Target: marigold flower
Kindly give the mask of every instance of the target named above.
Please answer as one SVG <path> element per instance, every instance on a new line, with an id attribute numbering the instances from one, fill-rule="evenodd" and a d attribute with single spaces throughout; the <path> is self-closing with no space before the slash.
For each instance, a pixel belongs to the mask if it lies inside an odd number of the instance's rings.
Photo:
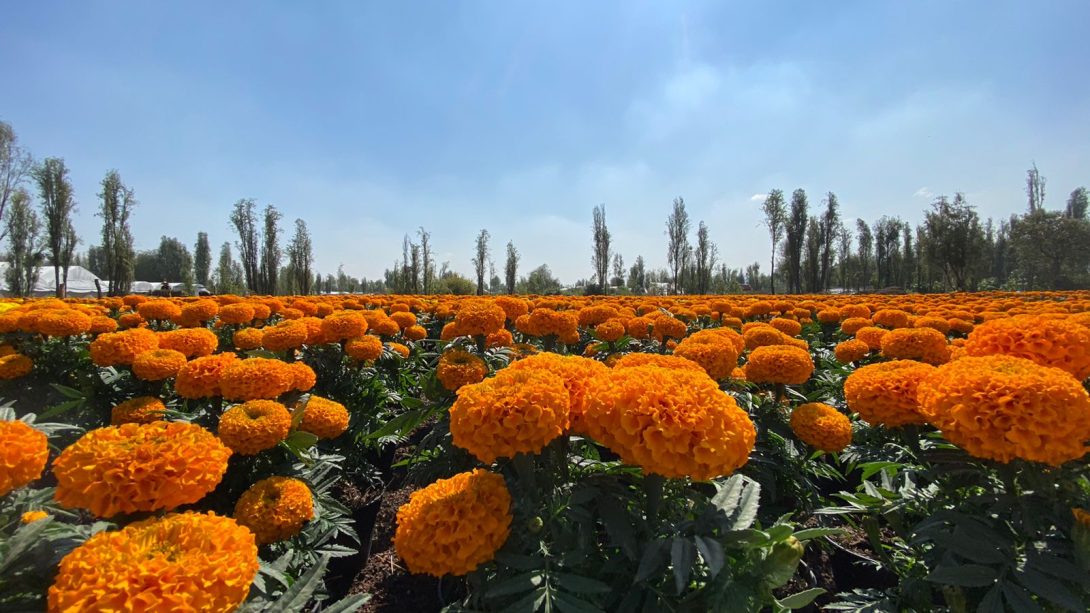
<path id="1" fill-rule="evenodd" d="M 349 340 L 345 345 L 345 353 L 350 357 L 357 360 L 365 362 L 376 360 L 381 356 L 383 348 L 382 342 L 380 338 L 372 335 L 365 335 Z"/>
<path id="2" fill-rule="evenodd" d="M 461 335 L 474 336 L 486 336 L 502 328 L 506 320 L 506 312 L 492 301 L 487 299 L 469 299 L 460 303 L 455 318 L 456 325 Z"/>
<path id="3" fill-rule="evenodd" d="M 169 349 L 154 349 L 137 355 L 133 361 L 132 368 L 134 375 L 141 380 L 150 381 L 159 381 L 176 376 L 178 372 L 187 362 L 185 355 L 180 352 Z"/>
<path id="4" fill-rule="evenodd" d="M 221 394 L 225 399 L 241 401 L 259 399 L 274 399 L 293 389 L 295 382 L 295 373 L 290 365 L 279 360 L 262 358 L 250 358 L 231 362 L 221 373 L 219 383 Z"/>
<path id="5" fill-rule="evenodd" d="M 786 344 L 786 336 L 782 332 L 771 326 L 763 323 L 757 326 L 751 326 L 747 328 L 743 327 L 743 338 L 747 349 L 755 349 L 758 347 L 767 346 L 782 345 Z"/>
<path id="6" fill-rule="evenodd" d="M 311 395 L 304 406 L 302 420 L 297 429 L 313 434 L 321 439 L 332 439 L 341 435 L 348 427 L 350 419 L 349 413 L 342 404 L 329 399 L 314 395 Z"/>
<path id="7" fill-rule="evenodd" d="M 49 456 L 48 442 L 45 434 L 22 421 L 0 421 L 0 497 L 26 485 L 39 478 L 45 466 Z"/>
<path id="8" fill-rule="evenodd" d="M 577 321 L 579 326 L 588 328 L 596 326 L 609 320 L 619 317 L 619 314 L 615 308 L 607 304 L 601 304 L 584 307 L 577 312 Z"/>
<path id="9" fill-rule="evenodd" d="M 116 331 L 119 325 L 117 320 L 107 316 L 96 316 L 91 318 L 91 326 L 89 332 L 96 335 Z"/>
<path id="10" fill-rule="evenodd" d="M 661 343 L 665 342 L 669 339 L 683 339 L 688 331 L 685 322 L 664 314 L 660 313 L 650 317 L 652 323 L 651 336 Z"/>
<path id="11" fill-rule="evenodd" d="M 191 358 L 210 355 L 218 348 L 218 338 L 211 330 L 204 328 L 186 328 L 159 333 L 159 349 L 171 349 L 184 354 L 186 358 Z"/>
<path id="12" fill-rule="evenodd" d="M 622 356 L 612 364 L 612 368 L 619 369 L 650 365 L 670 369 L 686 370 L 696 372 L 706 372 L 703 367 L 694 361 L 677 356 L 646 353 L 629 353 Z"/>
<path id="13" fill-rule="evenodd" d="M 390 313 L 390 319 L 396 322 L 401 329 L 403 331 L 417 324 L 417 318 L 413 313 L 406 311 L 398 311 Z"/>
<path id="14" fill-rule="evenodd" d="M 712 379 L 717 381 L 727 378 L 737 365 L 739 353 L 736 345 L 723 335 L 714 330 L 707 330 L 697 332 L 682 340 L 673 351 L 673 355 L 690 360 L 700 365 Z"/>
<path id="15" fill-rule="evenodd" d="M 309 332 L 307 325 L 296 320 L 285 320 L 273 326 L 269 326 L 262 329 L 262 346 L 272 352 L 293 350 L 303 346 L 308 338 Z"/>
<path id="16" fill-rule="evenodd" d="M 834 354 L 837 361 L 843 364 L 849 364 L 857 362 L 865 358 L 870 352 L 870 347 L 866 342 L 856 339 L 851 339 L 838 343 L 834 348 Z"/>
<path id="17" fill-rule="evenodd" d="M 262 346 L 264 333 L 264 329 L 248 327 L 237 330 L 233 335 L 233 343 L 236 348 L 243 351 L 256 349 Z"/>
<path id="18" fill-rule="evenodd" d="M 889 329 L 908 328 L 911 324 L 911 316 L 908 312 L 897 309 L 881 309 L 872 316 L 874 323 Z"/>
<path id="19" fill-rule="evenodd" d="M 246 598 L 259 566 L 254 534 L 231 519 L 210 513 L 188 512 L 140 521 L 118 530 L 100 532 L 62 558 L 56 578 L 48 594 L 48 611 L 202 611 L 225 613 L 236 610 Z"/>
<path id="20" fill-rule="evenodd" d="M 832 308 L 829 308 L 818 311 L 817 316 L 818 322 L 822 324 L 835 324 L 840 322 L 841 318 L 841 313 L 838 309 Z"/>
<path id="21" fill-rule="evenodd" d="M 562 378 L 544 369 L 534 368 L 511 369 L 514 365 L 477 384 L 462 386 L 450 411 L 450 428 L 454 444 L 468 451 L 485 464 L 491 464 L 499 457 L 512 457 L 519 453 L 538 453 L 551 441 L 564 433 L 569 424 L 570 397 Z"/>
<path id="22" fill-rule="evenodd" d="M 397 510 L 397 528 L 393 541 L 398 554 L 412 573 L 425 573 L 439 577 L 446 575 L 460 576 L 471 572 L 484 563 L 490 561 L 507 540 L 512 520 L 510 495 L 502 476 L 480 469 L 441 479 L 422 489 L 412 493 L 408 502 Z"/>
<path id="23" fill-rule="evenodd" d="M 404 359 L 409 357 L 410 353 L 409 347 L 403 344 L 399 343 L 392 342 L 387 344 L 387 347 L 392 351 L 397 354 Z"/>
<path id="24" fill-rule="evenodd" d="M 306 523 L 314 518 L 313 498 L 309 487 L 300 479 L 278 476 L 273 476 L 254 483 L 238 500 L 235 507 L 234 516 L 240 525 L 247 527 L 253 532 L 259 545 L 286 540 L 298 534 Z"/>
<path id="25" fill-rule="evenodd" d="M 189 399 L 209 398 L 223 395 L 220 385 L 221 375 L 225 369 L 238 361 L 236 354 L 229 352 L 197 358 L 189 362 L 182 368 L 178 372 L 175 379 L 175 391 L 179 396 Z"/>
<path id="26" fill-rule="evenodd" d="M 949 351 L 945 335 L 932 328 L 900 328 L 892 330 L 882 337 L 881 346 L 882 356 L 892 359 L 908 359 L 919 360 L 934 365 L 942 364 L 949 360 Z"/>
<path id="27" fill-rule="evenodd" d="M 618 319 L 612 319 L 601 323 L 595 327 L 595 334 L 601 341 L 608 342 L 615 342 L 625 335 L 625 327 L 622 321 Z"/>
<path id="28" fill-rule="evenodd" d="M 867 317 L 851 317 L 844 320 L 841 323 L 840 329 L 843 334 L 850 336 L 854 336 L 858 330 L 863 329 L 861 328 L 872 326 L 873 322 Z"/>
<path id="29" fill-rule="evenodd" d="M 1090 376 L 1090 328 L 1066 319 L 1049 319 L 1036 315 L 1019 315 L 1010 318 L 988 321 L 977 326 L 969 335 L 965 347 L 968 356 L 981 356 L 997 354 L 1008 355 L 1028 359 L 1038 364 L 1060 368 L 1068 372 L 1081 381 Z"/>
<path id="30" fill-rule="evenodd" d="M 587 391 L 594 378 L 606 375 L 610 368 L 598 361 L 575 356 L 565 356 L 549 352 L 544 352 L 522 359 L 508 366 L 504 371 L 537 370 L 549 372 L 561 378 L 569 396 L 569 408 L 568 413 L 571 432 L 583 433 L 583 415 L 585 408 Z"/>
<path id="31" fill-rule="evenodd" d="M 140 396 L 122 402 L 111 409 L 111 424 L 116 426 L 126 423 L 149 423 L 162 419 L 167 407 L 160 399 L 149 396 Z"/>
<path id="32" fill-rule="evenodd" d="M 14 353 L 0 357 L 0 380 L 9 380 L 19 378 L 28 374 L 32 371 L 34 364 L 32 359 L 22 354 Z"/>
<path id="33" fill-rule="evenodd" d="M 921 413 L 950 441 L 974 456 L 1006 463 L 1016 458 L 1057 466 L 1082 457 L 1090 450 L 1086 444 L 1090 437 L 1090 396 L 1080 382 L 1062 369 L 1039 365 L 1031 360 L 1003 355 L 980 357 L 965 357 L 938 368 L 920 383 L 918 393 Z"/>
<path id="34" fill-rule="evenodd" d="M 131 365 L 136 356 L 144 352 L 157 349 L 159 345 L 159 336 L 154 332 L 144 328 L 134 328 L 126 331 L 101 334 L 91 342 L 89 349 L 93 362 L 99 366 Z"/>
<path id="35" fill-rule="evenodd" d="M 255 319 L 255 309 L 253 304 L 243 302 L 225 305 L 221 307 L 218 314 L 218 318 L 221 323 L 233 325 L 247 324 Z"/>
<path id="36" fill-rule="evenodd" d="M 219 313 L 219 306 L 214 300 L 199 300 L 182 306 L 179 320 L 188 324 L 195 325 L 212 320 Z"/>
<path id="37" fill-rule="evenodd" d="M 889 332 L 889 330 L 873 326 L 866 326 L 855 331 L 855 338 L 866 343 L 871 351 L 877 351 L 881 349 L 882 340 Z"/>
<path id="38" fill-rule="evenodd" d="M 321 327 L 324 338 L 330 341 L 338 341 L 360 337 L 367 332 L 369 327 L 367 319 L 360 313 L 355 311 L 339 311 L 321 319 Z"/>
<path id="39" fill-rule="evenodd" d="M 316 373 L 310 366 L 302 362 L 294 362 L 289 365 L 292 370 L 294 376 L 293 391 L 306 392 L 313 388 L 317 381 Z"/>
<path id="40" fill-rule="evenodd" d="M 746 463 L 755 441 L 755 428 L 746 413 L 739 408 L 733 398 L 719 389 L 717 383 L 704 373 L 650 366 L 641 366 L 614 370 L 593 380 L 588 392 L 584 420 L 588 434 L 618 454 L 627 463 L 640 466 L 644 471 L 672 478 L 689 477 L 699 481 L 729 474 Z"/>
<path id="41" fill-rule="evenodd" d="M 748 381 L 756 383 L 767 383 L 793 385 L 801 385 L 809 379 L 814 369 L 814 365 L 809 352 L 804 349 L 790 345 L 760 346 L 751 352 L 745 365 L 746 377 Z"/>
<path id="42" fill-rule="evenodd" d="M 230 408 L 221 415 L 216 433 L 224 444 L 233 451 L 242 455 L 253 455 L 276 446 L 288 436 L 292 425 L 292 416 L 285 406 L 279 402 L 268 400 L 252 400 Z"/>
<path id="43" fill-rule="evenodd" d="M 23 525 L 28 524 L 50 517 L 47 512 L 40 510 L 33 510 L 22 513 L 20 520 Z"/>
<path id="44" fill-rule="evenodd" d="M 769 325 L 778 330 L 782 333 L 788 336 L 796 336 L 801 333 L 802 326 L 798 321 L 781 317 L 771 319 Z"/>
<path id="45" fill-rule="evenodd" d="M 53 470 L 58 482 L 54 498 L 65 507 L 89 509 L 95 516 L 107 518 L 124 512 L 167 510 L 198 501 L 217 486 L 225 473 L 231 451 L 210 432 L 193 423 L 157 421 L 147 424 L 123 424 L 89 431 L 60 454 L 53 464 Z"/>
<path id="46" fill-rule="evenodd" d="M 120 314 L 118 320 L 118 324 L 121 329 L 127 329 L 142 327 L 147 322 L 138 313 L 132 312 Z"/>
<path id="47" fill-rule="evenodd" d="M 170 321 L 181 315 L 181 308 L 171 300 L 161 299 L 155 299 L 137 305 L 137 311 L 144 319 L 149 320 Z"/>
<path id="48" fill-rule="evenodd" d="M 841 451 L 851 443 L 852 435 L 852 428 L 850 419 L 830 405 L 816 402 L 799 405 L 792 411 L 790 422 L 791 429 L 799 439 L 817 449 L 828 452 L 837 453 Z"/>
<path id="49" fill-rule="evenodd" d="M 922 316 L 924 317 L 919 317 L 913 322 L 913 326 L 917 328 L 931 328 L 941 333 L 945 336 L 951 329 L 951 325 L 947 319 L 940 317 Z"/>
<path id="50" fill-rule="evenodd" d="M 91 330 L 92 318 L 85 313 L 72 309 L 61 309 L 45 313 L 36 320 L 36 329 L 39 333 L 51 337 L 66 337 L 84 334 Z"/>
<path id="51" fill-rule="evenodd" d="M 529 311 L 529 303 L 524 299 L 513 296 L 500 296 L 495 299 L 495 304 L 505 311 L 506 320 L 514 322 L 521 316 L 526 315 Z"/>
<path id="52" fill-rule="evenodd" d="M 436 372 L 437 377 L 446 390 L 456 391 L 464 385 L 479 383 L 488 375 L 488 368 L 484 360 L 478 356 L 463 350 L 446 351 L 439 359 Z"/>
<path id="53" fill-rule="evenodd" d="M 934 371 L 934 367 L 925 363 L 908 360 L 897 360 L 864 366 L 851 373 L 844 381 L 844 392 L 849 409 L 859 414 L 862 419 L 873 425 L 883 425 L 890 428 L 911 424 L 923 424 L 925 420 L 919 409 L 917 390 L 920 382 Z"/>
<path id="54" fill-rule="evenodd" d="M 411 341 L 417 341 L 425 339 L 427 336 L 427 331 L 423 326 L 417 325 L 413 325 L 404 329 L 402 333 L 405 338 Z M 494 333 L 488 337 L 491 338 L 497 333 Z M 505 332 L 505 330 L 501 330 L 497 332 Z"/>

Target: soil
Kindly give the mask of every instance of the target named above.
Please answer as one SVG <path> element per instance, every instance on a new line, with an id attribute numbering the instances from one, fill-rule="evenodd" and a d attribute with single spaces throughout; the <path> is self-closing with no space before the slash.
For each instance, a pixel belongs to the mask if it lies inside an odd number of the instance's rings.
<path id="1" fill-rule="evenodd" d="M 439 599 L 439 581 L 432 576 L 410 574 L 396 554 L 392 542 L 396 524 L 396 511 L 402 504 L 406 503 L 415 487 L 406 486 L 396 490 L 388 490 L 383 497 L 372 536 L 370 556 L 351 589 L 352 593 L 372 593 L 372 600 L 361 610 L 367 613 L 401 613 L 410 611 L 420 613 L 432 613 L 440 611 L 443 605 Z"/>

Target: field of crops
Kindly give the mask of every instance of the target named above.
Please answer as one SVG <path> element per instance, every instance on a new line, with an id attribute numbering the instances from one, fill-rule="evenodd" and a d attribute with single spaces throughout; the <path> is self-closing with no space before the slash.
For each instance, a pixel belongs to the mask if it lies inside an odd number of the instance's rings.
<path id="1" fill-rule="evenodd" d="M 1090 292 L 907 295 L 515 297 L 360 296 L 53 299 L 0 304 L 0 610 L 263 611 L 740 611 L 806 609 L 877 611 L 1086 611 L 1090 606 L 1090 395 Z"/>

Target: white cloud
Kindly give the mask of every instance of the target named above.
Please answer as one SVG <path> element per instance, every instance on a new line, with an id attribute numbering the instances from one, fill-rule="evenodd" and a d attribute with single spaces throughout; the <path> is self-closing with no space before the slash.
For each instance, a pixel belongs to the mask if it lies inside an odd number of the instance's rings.
<path id="1" fill-rule="evenodd" d="M 765 193 L 756 193 L 750 196 L 749 200 L 753 202 L 763 202 L 769 195 Z"/>
<path id="2" fill-rule="evenodd" d="M 933 198 L 936 195 L 927 187 L 925 186 L 918 189 L 913 195 L 920 198 L 929 199 Z"/>

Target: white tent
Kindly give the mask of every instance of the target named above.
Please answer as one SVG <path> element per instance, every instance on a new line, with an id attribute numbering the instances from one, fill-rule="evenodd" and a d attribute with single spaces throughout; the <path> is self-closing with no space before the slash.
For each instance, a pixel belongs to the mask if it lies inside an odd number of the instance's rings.
<path id="1" fill-rule="evenodd" d="M 90 271 L 80 266 L 70 266 L 68 270 L 67 287 L 67 296 L 72 297 L 94 297 L 98 295 L 99 289 L 96 285 L 96 280 L 100 285 L 101 291 L 105 292 L 108 284 L 101 280 Z M 36 297 L 51 296 L 56 296 L 56 287 L 54 270 L 52 266 L 43 266 L 39 269 L 37 278 L 31 294 Z M 6 262 L 0 262 L 0 292 L 7 294 L 8 290 L 6 278 L 10 264 Z"/>

